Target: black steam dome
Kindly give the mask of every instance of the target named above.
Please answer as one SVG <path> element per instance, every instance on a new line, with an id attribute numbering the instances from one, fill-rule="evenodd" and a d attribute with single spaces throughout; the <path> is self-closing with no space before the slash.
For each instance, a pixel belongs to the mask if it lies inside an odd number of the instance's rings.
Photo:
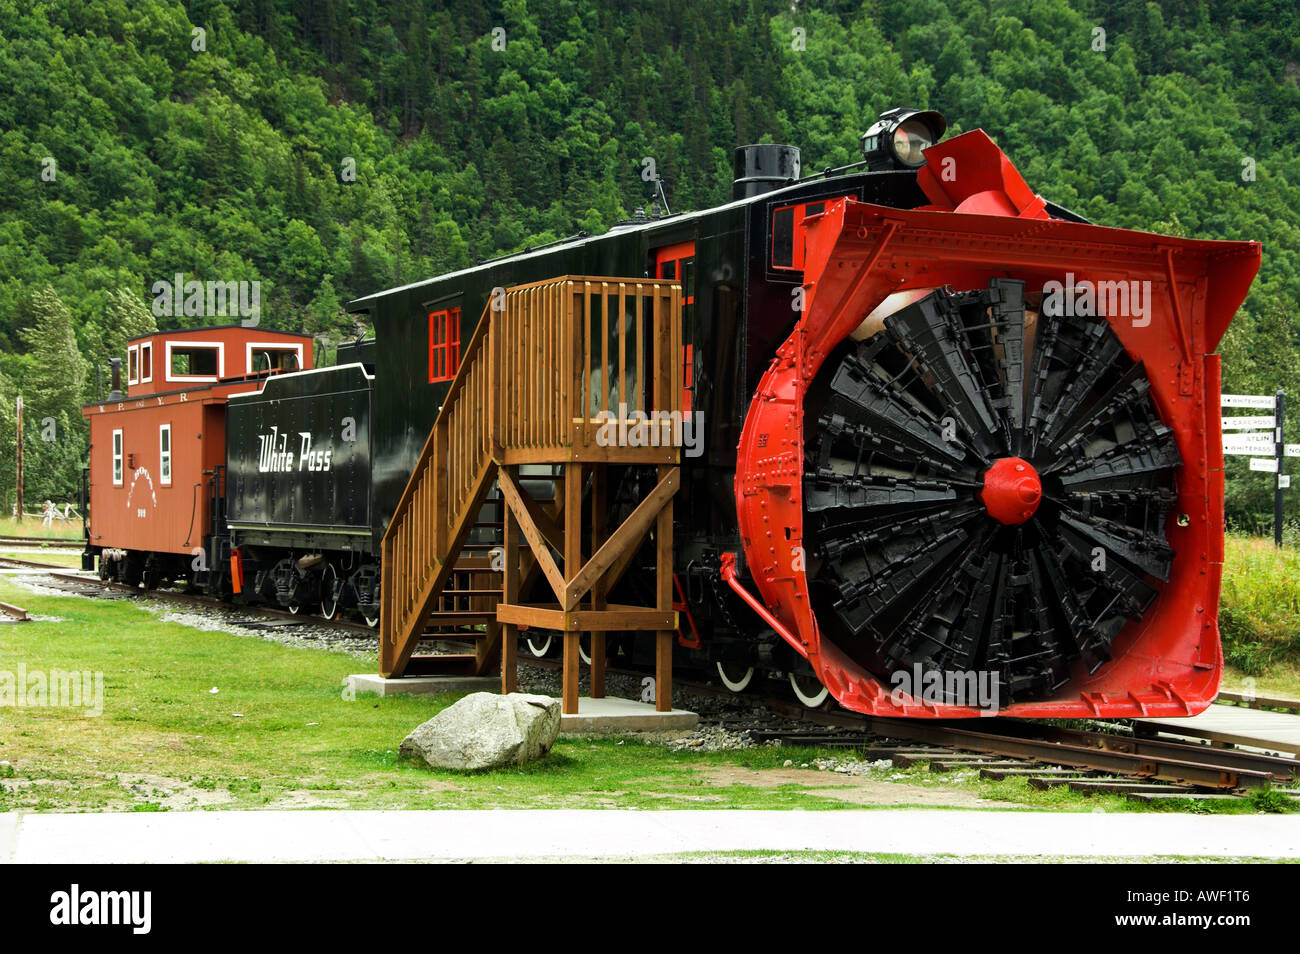
<path id="1" fill-rule="evenodd" d="M 800 173 L 800 151 L 798 147 L 779 144 L 754 144 L 739 147 L 735 150 L 733 168 L 733 199 L 747 198 L 774 190 L 799 177 Z"/>

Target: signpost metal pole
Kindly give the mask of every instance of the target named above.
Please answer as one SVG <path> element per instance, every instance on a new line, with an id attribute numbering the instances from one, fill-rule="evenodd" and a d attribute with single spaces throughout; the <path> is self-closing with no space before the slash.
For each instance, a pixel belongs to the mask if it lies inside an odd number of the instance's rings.
<path id="1" fill-rule="evenodd" d="M 1274 546 L 1282 547 L 1283 504 L 1282 483 L 1284 451 L 1285 451 L 1283 434 L 1285 399 L 1284 389 L 1279 389 L 1275 395 L 1275 452 L 1276 466 L 1274 478 Z"/>
<path id="2" fill-rule="evenodd" d="M 23 495 L 23 471 L 24 467 L 23 454 L 24 435 L 23 430 L 23 398 L 19 394 L 16 399 L 16 436 L 17 440 L 16 459 L 16 498 L 15 523 L 22 523 L 24 506 Z"/>

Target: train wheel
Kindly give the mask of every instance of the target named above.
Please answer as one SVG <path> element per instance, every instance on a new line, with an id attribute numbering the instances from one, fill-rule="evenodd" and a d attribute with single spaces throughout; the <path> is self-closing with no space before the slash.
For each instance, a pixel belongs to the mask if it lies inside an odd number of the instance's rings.
<path id="1" fill-rule="evenodd" d="M 144 565 L 144 560 L 139 553 L 129 551 L 122 563 L 121 582 L 130 587 L 138 587 L 143 577 Z"/>
<path id="2" fill-rule="evenodd" d="M 335 620 L 339 614 L 338 575 L 333 564 L 327 564 L 322 574 L 320 615 L 327 620 Z"/>
<path id="3" fill-rule="evenodd" d="M 291 601 L 285 606 L 289 613 L 296 615 L 300 613 L 302 607 L 298 601 Z"/>
<path id="4" fill-rule="evenodd" d="M 380 620 L 379 614 L 377 610 L 373 616 L 369 615 L 366 611 L 362 610 L 362 616 L 367 627 L 374 629 L 378 628 Z"/>
<path id="5" fill-rule="evenodd" d="M 554 641 L 554 634 L 548 630 L 530 630 L 524 635 L 524 642 L 531 655 L 537 658 L 543 658 L 550 654 Z"/>
<path id="6" fill-rule="evenodd" d="M 589 634 L 579 634 L 578 653 L 581 660 L 584 664 L 591 665 L 591 638 Z"/>
<path id="7" fill-rule="evenodd" d="M 750 684 L 754 675 L 754 667 L 743 667 L 736 664 L 717 661 L 716 667 L 720 680 L 727 689 L 734 693 L 743 692 Z"/>
<path id="8" fill-rule="evenodd" d="M 789 682 L 795 695 L 804 706 L 813 709 L 820 708 L 827 699 L 829 691 L 816 677 L 809 674 L 790 672 L 788 676 Z"/>
<path id="9" fill-rule="evenodd" d="M 161 563 L 156 554 L 150 554 L 145 560 L 141 575 L 141 579 L 144 590 L 149 591 L 157 589 L 163 581 L 163 576 Z"/>

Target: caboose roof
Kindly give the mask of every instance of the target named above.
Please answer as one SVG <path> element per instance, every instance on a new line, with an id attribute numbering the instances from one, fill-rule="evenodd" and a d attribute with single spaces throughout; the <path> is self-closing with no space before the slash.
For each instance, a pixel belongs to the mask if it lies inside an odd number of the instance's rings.
<path id="1" fill-rule="evenodd" d="M 210 325 L 171 329 L 163 329 L 134 336 L 126 340 L 133 342 L 162 335 L 176 335 L 183 334 L 192 336 L 198 334 L 224 332 L 235 330 L 244 330 L 255 336 L 264 337 L 268 335 L 275 335 L 310 339 L 312 335 L 304 332 L 284 331 L 267 327 L 255 326 L 248 326 L 238 323 L 223 325 Z"/>

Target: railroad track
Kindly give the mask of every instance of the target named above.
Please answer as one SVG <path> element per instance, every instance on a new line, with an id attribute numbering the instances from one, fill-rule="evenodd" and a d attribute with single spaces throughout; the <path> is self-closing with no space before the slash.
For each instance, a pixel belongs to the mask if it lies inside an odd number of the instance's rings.
<path id="1" fill-rule="evenodd" d="M 850 748 L 871 759 L 889 759 L 902 768 L 928 762 L 931 771 L 977 770 L 982 778 L 998 780 L 1023 776 L 1036 789 L 1066 786 L 1077 792 L 1118 794 L 1148 802 L 1176 799 L 1204 801 L 1239 797 L 1256 789 L 1272 789 L 1291 796 L 1299 796 L 1300 763 L 1293 757 L 1113 731 L 1070 728 L 1041 722 L 996 720 L 973 729 L 955 721 L 868 719 L 865 731 L 851 735 L 808 732 L 754 732 L 760 740 L 779 739 L 786 744 Z M 1267 740 L 1251 739 L 1248 743 L 1264 749 L 1275 744 Z M 1119 730 L 1132 730 L 1127 723 L 1098 723 Z M 1161 731 L 1177 732 L 1162 724 Z"/>
<path id="2" fill-rule="evenodd" d="M 28 546 L 40 548 L 61 549 L 71 549 L 82 550 L 85 545 L 83 541 L 73 540 L 15 536 L 0 536 L 0 546 Z"/>
<path id="3" fill-rule="evenodd" d="M 8 603 L 0 602 L 0 621 L 5 622 L 23 622 L 30 621 L 30 617 L 26 610 L 22 608 Z"/>
<path id="4" fill-rule="evenodd" d="M 1231 691 L 1220 691 L 1218 701 L 1243 706 L 1247 708 L 1296 712 L 1300 711 L 1300 700 L 1275 697 L 1262 696 Z"/>
<path id="5" fill-rule="evenodd" d="M 288 611 L 264 606 L 251 606 L 226 602 L 214 597 L 166 589 L 158 589 L 146 591 L 128 585 L 68 571 L 67 567 L 53 567 L 49 576 L 65 584 L 75 584 L 87 590 L 110 590 L 123 592 L 138 596 L 202 608 L 217 609 L 227 612 L 236 611 L 269 618 L 283 623 L 316 624 L 333 626 L 377 637 L 377 631 L 361 623 L 341 619 L 331 620 L 304 613 L 292 613 Z M 29 564 L 35 566 L 51 567 L 47 564 Z"/>
<path id="6" fill-rule="evenodd" d="M 1198 729 L 1128 722 L 1096 723 L 1108 730 L 1067 727 L 1043 722 L 1001 719 L 959 720 L 906 720 L 871 718 L 841 710 L 811 710 L 790 699 L 752 694 L 740 697 L 724 688 L 680 677 L 674 684 L 691 694 L 745 700 L 808 728 L 796 730 L 749 729 L 753 739 L 791 744 L 852 749 L 871 760 L 889 759 L 902 768 L 928 762 L 931 771 L 974 770 L 987 779 L 1026 778 L 1031 786 L 1045 789 L 1061 785 L 1082 792 L 1108 792 L 1147 801 L 1181 798 L 1197 801 L 1236 797 L 1255 789 L 1270 788 L 1299 796 L 1300 763 L 1293 755 L 1268 754 L 1240 748 L 1278 749 L 1276 741 L 1241 737 L 1212 744 L 1196 740 Z M 236 607 L 215 598 L 169 590 L 144 591 L 31 561 L 0 558 L 0 562 L 52 570 L 48 575 L 81 595 L 112 589 L 197 607 L 230 611 Z M 282 622 L 325 624 L 375 636 L 375 631 L 359 623 L 315 617 L 262 606 L 238 608 L 250 614 Z M 560 669 L 559 660 L 520 655 L 519 662 L 540 669 Z M 609 667 L 610 675 L 645 676 L 641 670 Z M 1156 727 L 1162 734 L 1183 736 L 1184 740 L 1153 737 Z"/>
<path id="7" fill-rule="evenodd" d="M 6 567 L 26 569 L 30 568 L 37 569 L 60 570 L 67 571 L 68 567 L 64 564 L 53 564 L 7 556 L 0 556 L 0 567 Z"/>

